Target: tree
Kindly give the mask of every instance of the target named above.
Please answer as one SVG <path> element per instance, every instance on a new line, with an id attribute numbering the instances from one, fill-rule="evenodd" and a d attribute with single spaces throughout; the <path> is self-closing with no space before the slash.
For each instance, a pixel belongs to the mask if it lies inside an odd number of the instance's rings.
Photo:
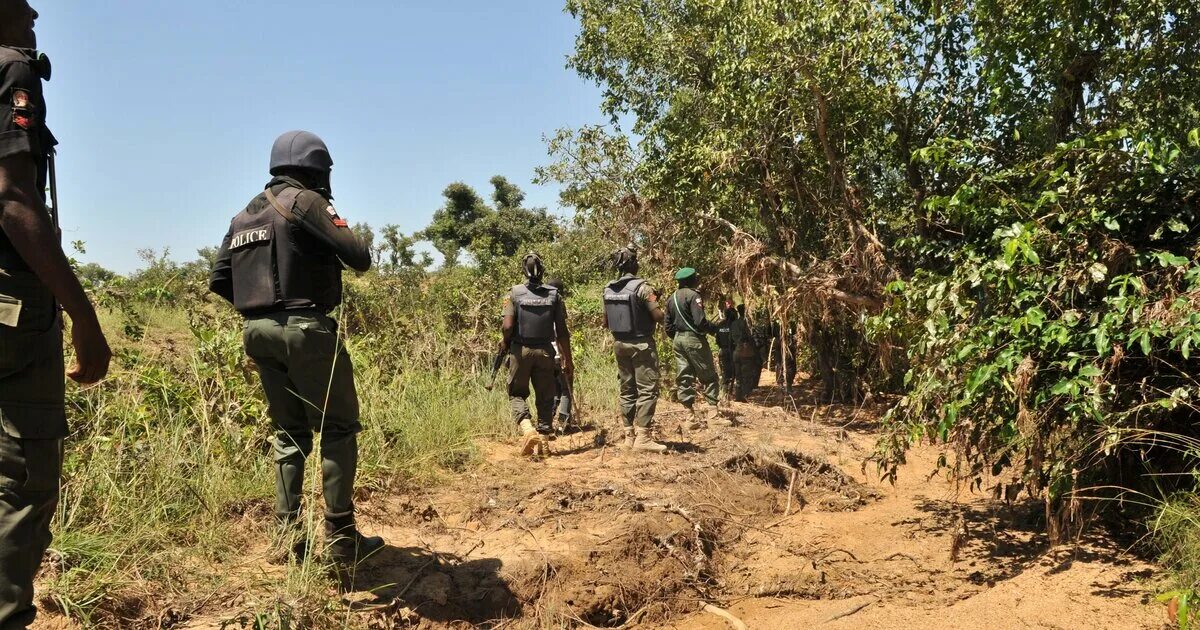
<path id="1" fill-rule="evenodd" d="M 414 248 L 418 240 L 414 237 L 404 235 L 396 224 L 388 224 L 381 231 L 382 242 L 378 246 L 381 260 L 379 264 L 381 271 L 394 272 L 413 269 L 424 269 L 432 265 L 432 259 L 429 254 L 422 252 L 419 257 Z M 382 257 L 386 255 L 386 260 Z"/>
<path id="2" fill-rule="evenodd" d="M 484 202 L 472 188 L 461 182 L 457 182 L 448 186 L 443 192 L 446 201 L 442 208 L 436 211 L 430 225 L 420 233 L 421 238 L 432 242 L 434 246 L 443 256 L 447 267 L 457 266 L 460 251 L 472 242 L 471 227 L 480 219 L 488 214 L 489 210 Z"/>
<path id="3" fill-rule="evenodd" d="M 456 266 L 461 250 L 466 249 L 480 266 L 488 266 L 494 258 L 512 256 L 525 247 L 554 241 L 558 233 L 558 223 L 542 208 L 524 208 L 525 193 L 500 175 L 492 178 L 494 208 L 487 205 L 474 189 L 460 182 L 452 184 L 444 191 L 445 205 L 435 213 L 432 223 L 418 236 L 432 242 L 437 250 L 445 257 L 447 266 Z"/>
<path id="4" fill-rule="evenodd" d="M 929 436 L 956 448 L 959 475 L 973 481 L 1012 465 L 1031 492 L 1045 497 L 1052 534 L 1079 516 L 1068 497 L 1077 484 L 1115 482 L 1126 466 L 1171 463 L 1118 445 L 1124 436 L 1145 427 L 1183 426 L 1198 419 L 1193 400 L 1190 327 L 1200 316 L 1190 297 L 1200 290 L 1200 268 L 1190 262 L 1200 245 L 1196 214 L 1200 86 L 1200 5 L 1188 0 L 1096 5 L 1065 0 L 929 2 L 778 0 L 750 3 L 691 0 L 568 0 L 567 8 L 582 24 L 570 66 L 605 89 L 604 113 L 614 121 L 632 119 L 637 152 L 624 150 L 625 137 L 588 128 L 550 140 L 558 162 L 542 173 L 564 184 L 564 197 L 594 220 L 660 247 L 665 262 L 691 262 L 802 324 L 830 399 L 855 399 L 871 387 L 899 387 L 908 395 L 892 415 L 883 459 L 894 465 L 912 441 Z"/>

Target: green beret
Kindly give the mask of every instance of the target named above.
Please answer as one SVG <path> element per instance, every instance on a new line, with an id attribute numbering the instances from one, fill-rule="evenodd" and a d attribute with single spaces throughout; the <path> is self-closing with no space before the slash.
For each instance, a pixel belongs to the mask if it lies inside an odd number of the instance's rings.
<path id="1" fill-rule="evenodd" d="M 679 270 L 675 275 L 675 281 L 682 281 L 693 277 L 698 273 L 695 269 L 690 267 L 686 267 Z"/>

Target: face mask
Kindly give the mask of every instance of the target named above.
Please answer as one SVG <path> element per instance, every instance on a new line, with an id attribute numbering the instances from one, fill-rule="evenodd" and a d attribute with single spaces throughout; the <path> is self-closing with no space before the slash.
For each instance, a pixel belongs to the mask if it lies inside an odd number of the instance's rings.
<path id="1" fill-rule="evenodd" d="M 316 171 L 314 174 L 314 184 L 313 188 L 319 192 L 321 192 L 331 199 L 333 198 L 331 184 L 331 171 Z"/>

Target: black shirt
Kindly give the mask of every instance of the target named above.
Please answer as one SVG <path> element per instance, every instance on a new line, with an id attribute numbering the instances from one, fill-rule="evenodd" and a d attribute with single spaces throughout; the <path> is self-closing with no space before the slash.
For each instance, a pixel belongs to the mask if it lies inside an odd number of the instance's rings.
<path id="1" fill-rule="evenodd" d="M 717 330 L 715 325 L 708 320 L 704 310 L 702 297 L 694 290 L 689 288 L 680 288 L 667 302 L 665 326 L 668 334 L 673 337 L 678 333 L 689 332 L 701 335 L 714 334 Z"/>
<path id="2" fill-rule="evenodd" d="M 345 265 L 356 271 L 364 272 L 371 267 L 371 255 L 367 244 L 350 229 L 348 224 L 333 207 L 328 197 L 320 192 L 308 189 L 298 180 L 283 176 L 276 176 L 264 187 L 279 196 L 288 187 L 302 189 L 290 209 L 304 233 L 318 244 L 319 249 L 332 254 Z M 210 290 L 229 301 L 234 302 L 231 242 L 233 235 L 232 226 L 224 238 L 210 276 Z M 252 200 L 249 209 L 253 213 L 273 211 L 264 192 Z"/>
<path id="3" fill-rule="evenodd" d="M 42 88 L 42 80 L 38 73 L 37 54 L 32 50 L 4 47 L 0 47 L 0 160 L 27 153 L 35 160 L 37 167 L 37 186 L 44 202 L 48 175 L 49 155 L 58 143 L 46 125 L 46 105 Z M 12 271 L 28 271 L 28 267 L 18 254 L 8 237 L 0 229 L 0 268 Z"/>

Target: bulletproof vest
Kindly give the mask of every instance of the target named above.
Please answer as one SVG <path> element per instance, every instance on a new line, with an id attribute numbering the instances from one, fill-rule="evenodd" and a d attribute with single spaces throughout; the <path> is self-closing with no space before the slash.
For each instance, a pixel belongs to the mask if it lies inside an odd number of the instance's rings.
<path id="1" fill-rule="evenodd" d="M 232 220 L 230 246 L 235 308 L 244 315 L 265 313 L 280 310 L 312 308 L 327 312 L 342 301 L 341 266 L 335 255 L 301 227 L 291 222 L 298 220 L 290 213 L 301 189 L 287 186 L 277 197 L 279 204 L 289 212 L 286 217 L 276 210 L 260 196 Z"/>
<path id="2" fill-rule="evenodd" d="M 528 285 L 516 285 L 511 292 L 511 299 L 516 315 L 516 341 L 523 345 L 538 345 L 552 343 L 556 338 L 555 321 L 559 297 L 557 289 L 543 285 L 532 287 Z"/>
<path id="3" fill-rule="evenodd" d="M 717 329 L 716 340 L 719 347 L 724 348 L 732 348 L 734 334 L 733 329 L 734 323 L 727 320 Z"/>
<path id="4" fill-rule="evenodd" d="M 606 315 L 609 329 L 617 340 L 627 341 L 648 337 L 654 335 L 655 323 L 646 304 L 637 297 L 638 290 L 646 283 L 642 278 L 623 278 L 606 285 L 603 296 Z"/>

